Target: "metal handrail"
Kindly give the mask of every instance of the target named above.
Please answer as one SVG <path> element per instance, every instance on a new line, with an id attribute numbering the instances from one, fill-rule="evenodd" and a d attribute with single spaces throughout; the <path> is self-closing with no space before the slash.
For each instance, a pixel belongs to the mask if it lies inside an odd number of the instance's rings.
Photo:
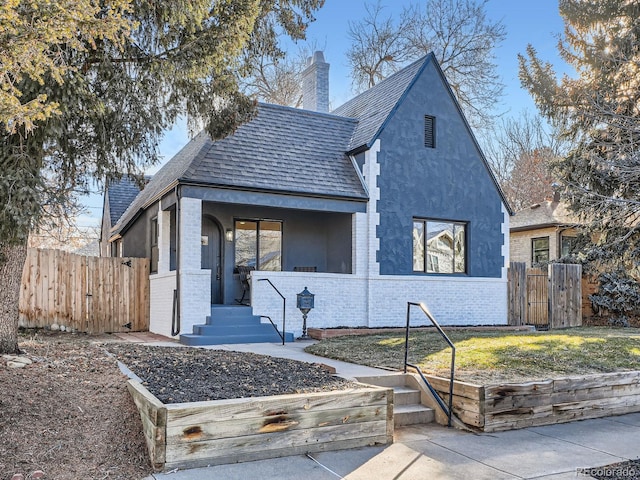
<path id="1" fill-rule="evenodd" d="M 407 310 L 405 339 L 404 373 L 407 373 L 407 366 L 416 370 L 428 388 L 434 396 L 438 404 L 447 416 L 448 420 L 448 426 L 451 427 L 452 421 L 452 409 L 455 363 L 455 346 L 439 325 L 424 303 L 407 302 Z M 437 392 L 423 374 L 418 366 L 408 363 L 408 351 L 410 320 L 410 312 L 411 306 L 418 306 L 424 313 L 447 343 L 452 350 L 450 374 L 449 396 L 448 407 L 444 402 Z"/>
<path id="2" fill-rule="evenodd" d="M 271 318 L 271 317 L 265 315 L 261 315 L 258 317 L 268 319 L 269 321 L 272 325 L 281 339 L 282 341 L 283 346 L 285 342 L 285 340 L 284 333 L 281 333 Z"/>
<path id="3" fill-rule="evenodd" d="M 276 292 L 283 300 L 282 327 L 282 335 L 278 330 L 275 324 L 270 317 L 266 316 L 260 316 L 268 319 L 280 337 L 282 341 L 282 345 L 285 345 L 285 341 L 286 333 L 285 335 L 286 317 L 286 299 L 273 283 L 267 278 L 257 279 L 258 282 L 263 281 L 267 281 Z"/>

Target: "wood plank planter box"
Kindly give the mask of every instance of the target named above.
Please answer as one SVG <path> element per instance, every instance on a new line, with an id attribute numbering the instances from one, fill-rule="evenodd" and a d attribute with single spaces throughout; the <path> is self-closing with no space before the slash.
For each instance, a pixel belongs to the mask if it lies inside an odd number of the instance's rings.
<path id="1" fill-rule="evenodd" d="M 163 404 L 136 380 L 128 380 L 128 387 L 139 410 L 152 463 L 156 470 L 165 470 L 242 462 L 322 451 L 345 449 L 377 444 L 387 444 L 393 442 L 393 389 L 363 385 L 359 388 L 328 392 L 271 396 L 175 404 Z"/>
<path id="2" fill-rule="evenodd" d="M 489 432 L 568 422 L 577 420 L 640 412 L 640 372 L 634 371 L 559 378 L 551 380 L 513 384 L 483 386 L 460 382 L 454 382 L 453 410 L 460 420 L 472 427 Z M 447 402 L 449 380 L 426 375 L 427 379 Z"/>

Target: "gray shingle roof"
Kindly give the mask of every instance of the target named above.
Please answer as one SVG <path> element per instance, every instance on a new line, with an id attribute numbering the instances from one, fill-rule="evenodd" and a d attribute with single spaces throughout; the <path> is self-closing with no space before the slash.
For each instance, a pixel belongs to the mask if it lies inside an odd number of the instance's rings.
<path id="1" fill-rule="evenodd" d="M 128 207 L 114 228 L 117 233 L 133 219 L 138 211 L 157 199 L 180 178 L 207 140 L 207 135 L 202 132 L 189 142 L 170 160 L 154 175 L 145 187 Z"/>
<path id="2" fill-rule="evenodd" d="M 129 177 L 125 176 L 118 180 L 114 180 L 109 183 L 107 188 L 109 200 L 109 213 L 111 225 L 115 225 L 132 202 L 140 192 L 140 188 L 137 182 Z"/>
<path id="3" fill-rule="evenodd" d="M 358 125 L 349 145 L 348 152 L 363 147 L 370 147 L 387 120 L 406 92 L 419 74 L 432 59 L 434 54 L 429 54 L 387 78 L 368 90 L 350 100 L 331 112 L 336 115 L 358 119 Z"/>
<path id="4" fill-rule="evenodd" d="M 350 159 L 345 153 L 357 124 L 356 120 L 333 115 L 268 104 L 259 104 L 257 116 L 251 121 L 239 127 L 234 134 L 217 141 L 211 140 L 203 131 L 190 142 L 173 158 L 162 167 L 127 210 L 115 230 L 120 231 L 137 213 L 178 181 L 218 186 L 224 186 L 308 195 L 366 200 L 368 196 Z"/>
<path id="5" fill-rule="evenodd" d="M 180 179 L 187 181 L 196 181 L 216 185 L 230 186 L 347 198 L 366 199 L 367 195 L 349 157 L 345 153 L 356 124 L 354 120 L 316 112 L 268 104 L 259 104 L 257 118 L 238 128 L 234 134 L 216 142 L 209 140 Z"/>

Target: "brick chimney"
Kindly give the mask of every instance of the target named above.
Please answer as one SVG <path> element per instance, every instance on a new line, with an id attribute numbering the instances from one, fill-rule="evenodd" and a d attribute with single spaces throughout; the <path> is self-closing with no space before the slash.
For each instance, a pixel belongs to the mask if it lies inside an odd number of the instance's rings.
<path id="1" fill-rule="evenodd" d="M 313 56 L 308 58 L 306 68 L 302 74 L 303 108 L 320 112 L 329 112 L 329 64 L 325 62 L 323 52 L 321 51 L 315 51 Z"/>

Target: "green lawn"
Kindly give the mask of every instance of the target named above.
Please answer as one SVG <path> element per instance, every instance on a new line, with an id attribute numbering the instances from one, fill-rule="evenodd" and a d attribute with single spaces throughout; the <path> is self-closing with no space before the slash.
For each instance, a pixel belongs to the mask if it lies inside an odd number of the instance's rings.
<path id="1" fill-rule="evenodd" d="M 456 379 L 484 384 L 512 381 L 542 380 L 562 376 L 619 371 L 640 370 L 640 329 L 588 328 L 578 328 L 545 332 L 518 332 L 457 330 L 447 331 L 445 326 L 445 331 L 456 346 Z M 307 352 L 322 356 L 365 365 L 402 369 L 404 357 L 404 333 L 339 337 L 322 341 L 306 348 Z M 415 332 L 410 333 L 409 362 L 420 365 L 424 372 L 449 377 L 450 350 L 442 338 L 435 332 Z"/>

